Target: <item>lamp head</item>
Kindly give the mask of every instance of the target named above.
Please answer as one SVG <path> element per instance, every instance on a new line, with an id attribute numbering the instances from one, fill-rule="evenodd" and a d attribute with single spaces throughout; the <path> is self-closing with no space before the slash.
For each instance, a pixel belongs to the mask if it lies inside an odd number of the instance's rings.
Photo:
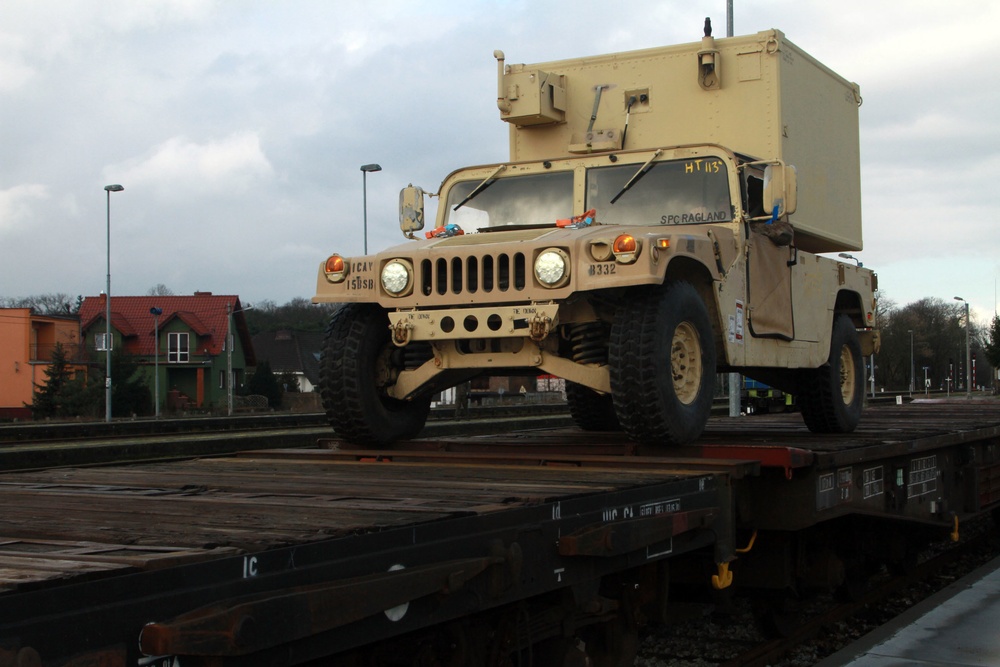
<path id="1" fill-rule="evenodd" d="M 360 167 L 361 171 L 366 172 L 376 172 L 382 170 L 381 165 L 373 163 L 371 164 L 367 164 Z"/>
<path id="2" fill-rule="evenodd" d="M 107 185 L 103 188 L 109 192 L 119 192 L 124 190 L 123 186 L 119 184 L 110 184 L 112 185 Z"/>

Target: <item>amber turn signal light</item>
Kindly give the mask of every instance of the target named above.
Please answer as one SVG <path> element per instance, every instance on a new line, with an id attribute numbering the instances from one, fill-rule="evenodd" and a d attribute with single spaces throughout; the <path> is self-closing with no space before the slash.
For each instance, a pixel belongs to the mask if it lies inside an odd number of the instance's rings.
<path id="1" fill-rule="evenodd" d="M 641 241 L 632 235 L 626 234 L 622 234 L 617 237 L 612 244 L 612 248 L 615 258 L 619 263 L 626 264 L 634 263 L 638 257 L 641 249 Z"/>
<path id="2" fill-rule="evenodd" d="M 637 249 L 637 243 L 635 238 L 630 235 L 624 234 L 619 236 L 614 240 L 613 248 L 615 253 L 634 253 Z"/>
<path id="3" fill-rule="evenodd" d="M 336 254 L 331 256 L 326 260 L 325 271 L 327 278 L 333 282 L 341 282 L 346 278 L 347 272 L 347 264 L 342 256 Z"/>

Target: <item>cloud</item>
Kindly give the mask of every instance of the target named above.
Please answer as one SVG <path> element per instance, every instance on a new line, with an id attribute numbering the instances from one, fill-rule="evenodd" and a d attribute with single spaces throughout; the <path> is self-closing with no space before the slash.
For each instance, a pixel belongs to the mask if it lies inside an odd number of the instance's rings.
<path id="1" fill-rule="evenodd" d="M 24 184 L 0 191 L 0 231 L 8 231 L 14 229 L 19 222 L 32 219 L 35 213 L 33 204 L 48 199 L 48 190 L 46 186 L 39 184 Z"/>
<path id="2" fill-rule="evenodd" d="M 143 29 L 159 29 L 166 25 L 201 21 L 214 11 L 216 3 L 210 0 L 145 0 L 139 3 L 132 0 L 116 0 L 108 3 L 111 10 L 104 14 L 107 24 L 116 31 L 127 32 Z"/>
<path id="3" fill-rule="evenodd" d="M 29 47 L 29 41 L 23 37 L 8 33 L 0 33 L 0 93 L 6 93 L 16 90 L 26 83 L 35 73 L 35 69 L 24 61 L 24 51 Z"/>
<path id="4" fill-rule="evenodd" d="M 108 182 L 120 182 L 129 186 L 144 186 L 154 191 L 161 197 L 176 197 L 178 192 L 200 195 L 241 193 L 248 190 L 261 180 L 273 178 L 274 169 L 262 150 L 259 136 L 252 132 L 241 132 L 225 138 L 200 144 L 183 137 L 173 137 L 153 148 L 146 157 L 129 160 L 121 164 L 106 167 L 102 172 Z"/>

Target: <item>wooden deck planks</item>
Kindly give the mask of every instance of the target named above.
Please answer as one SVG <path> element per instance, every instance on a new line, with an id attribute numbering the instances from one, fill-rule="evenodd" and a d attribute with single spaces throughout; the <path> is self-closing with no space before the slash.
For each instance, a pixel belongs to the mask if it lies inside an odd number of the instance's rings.
<path id="1" fill-rule="evenodd" d="M 0 583 L 0 591 L 49 581 L 138 568 L 145 569 L 202 557 L 263 550 L 352 534 L 436 521 L 450 517 L 486 513 L 582 494 L 596 493 L 674 477 L 661 471 L 580 469 L 421 463 L 406 464 L 317 460 L 288 453 L 283 458 L 234 457 L 108 467 L 71 468 L 5 473 L 0 479 Z M 97 545 L 87 555 L 71 546 L 82 544 Z M 142 556 L 128 549 L 165 550 Z"/>

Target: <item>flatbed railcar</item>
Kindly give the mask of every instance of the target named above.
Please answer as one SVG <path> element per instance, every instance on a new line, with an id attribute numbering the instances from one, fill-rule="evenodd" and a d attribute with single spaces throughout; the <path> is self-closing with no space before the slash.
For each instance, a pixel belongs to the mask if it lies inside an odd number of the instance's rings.
<path id="1" fill-rule="evenodd" d="M 327 441 L 315 449 L 262 451 L 186 461 L 0 473 L 0 666 L 293 665 L 326 658 L 326 664 L 559 664 L 572 654 L 585 654 L 597 665 L 627 664 L 634 649 L 637 624 L 665 617 L 674 584 L 787 591 L 850 583 L 875 562 L 905 562 L 916 536 L 958 534 L 963 520 L 1000 507 L 1000 406 L 992 403 L 918 404 L 871 409 L 855 434 L 822 436 L 810 433 L 793 417 L 778 415 L 746 420 L 712 419 L 704 436 L 689 447 L 649 450 L 616 434 L 571 429 L 413 440 L 389 450 L 369 451 Z"/>

